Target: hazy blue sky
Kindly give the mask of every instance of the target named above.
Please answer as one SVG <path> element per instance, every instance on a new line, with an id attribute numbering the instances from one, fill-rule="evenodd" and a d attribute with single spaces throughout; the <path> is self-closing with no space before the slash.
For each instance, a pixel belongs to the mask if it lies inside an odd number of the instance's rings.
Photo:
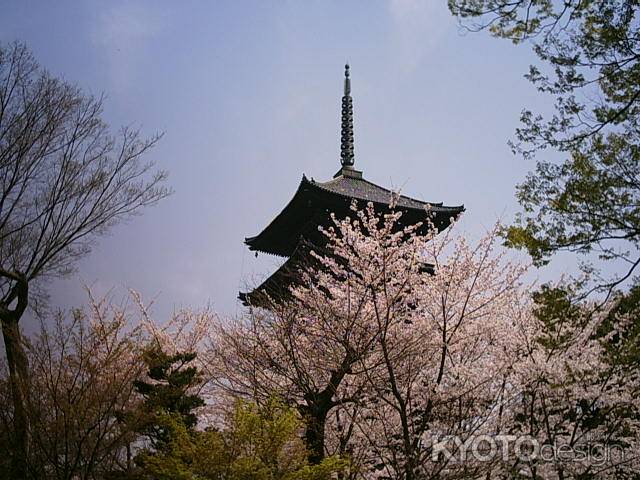
<path id="1" fill-rule="evenodd" d="M 113 288 L 116 295 L 123 295 L 128 287 L 137 289 L 148 299 L 156 298 L 155 312 L 162 317 L 175 308 L 210 304 L 217 310 L 233 314 L 237 309 L 236 296 L 240 286 L 272 271 L 278 259 L 264 255 L 256 259 L 243 244 L 244 237 L 258 233 L 284 206 L 296 189 L 303 173 L 320 180 L 329 179 L 339 166 L 339 114 L 344 62 L 350 61 L 355 114 L 356 165 L 368 179 L 422 199 L 467 206 L 462 228 L 473 237 L 501 218 L 508 220 L 518 208 L 514 198 L 514 186 L 532 166 L 511 154 L 507 146 L 523 106 L 545 106 L 523 76 L 531 59 L 529 51 L 482 34 L 464 34 L 446 8 L 446 0 L 338 1 L 215 1 L 205 2 L 113 1 L 3 1 L 0 13 L 0 40 L 24 40 L 45 67 L 88 90 L 108 95 L 104 117 L 115 127 L 124 124 L 140 125 L 145 132 L 165 131 L 165 136 L 150 155 L 169 172 L 174 195 L 101 240 L 91 255 L 80 263 L 77 276 L 56 283 L 51 290 L 53 303 L 64 306 L 84 303 L 83 283 L 103 292 Z"/>

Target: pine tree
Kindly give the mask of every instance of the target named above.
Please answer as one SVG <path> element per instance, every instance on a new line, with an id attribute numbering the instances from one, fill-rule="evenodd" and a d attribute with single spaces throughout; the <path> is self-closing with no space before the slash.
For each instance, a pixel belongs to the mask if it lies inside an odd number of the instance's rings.
<path id="1" fill-rule="evenodd" d="M 197 423 L 197 417 L 193 410 L 204 405 L 204 400 L 198 395 L 190 392 L 201 380 L 199 371 L 192 364 L 196 357 L 196 352 L 180 352 L 173 354 L 168 354 L 159 347 L 154 345 L 148 348 L 144 355 L 144 360 L 148 368 L 148 380 L 137 380 L 134 384 L 137 391 L 145 398 L 141 408 L 141 422 L 138 427 L 140 433 L 149 439 L 154 449 L 161 449 L 170 439 L 172 429 L 161 420 L 167 416 L 173 417 L 185 426 L 186 430 L 193 430 Z"/>

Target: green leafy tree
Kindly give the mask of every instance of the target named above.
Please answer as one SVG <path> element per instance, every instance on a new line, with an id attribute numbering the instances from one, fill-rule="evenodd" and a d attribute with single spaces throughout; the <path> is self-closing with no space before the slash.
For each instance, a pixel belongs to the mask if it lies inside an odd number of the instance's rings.
<path id="1" fill-rule="evenodd" d="M 188 480 L 197 479 L 220 480 L 322 480 L 330 478 L 332 474 L 344 470 L 347 463 L 334 457 L 329 457 L 317 465 L 308 465 L 308 453 L 300 436 L 303 426 L 295 410 L 275 401 L 260 407 L 252 403 L 238 402 L 226 419 L 225 428 L 218 430 L 197 431 L 188 428 L 184 423 L 184 417 L 176 413 L 161 415 L 161 422 L 170 434 L 162 450 L 155 453 L 146 451 L 137 457 L 142 467 L 135 478 L 161 480 Z"/>
<path id="2" fill-rule="evenodd" d="M 196 469 L 200 476 L 213 480 L 269 480 L 273 479 L 292 480 L 318 480 L 330 478 L 330 474 L 343 470 L 347 464 L 336 457 L 327 457 L 316 465 L 309 465 L 308 460 L 308 452 L 302 439 L 303 424 L 296 410 L 275 400 L 271 400 L 261 407 L 251 403 L 239 401 L 227 420 L 228 427 L 220 431 L 203 432 Z"/>
<path id="3" fill-rule="evenodd" d="M 597 280 L 591 284 L 578 282 L 573 285 L 545 286 L 534 294 L 535 312 L 542 325 L 539 342 L 547 354 L 543 363 L 548 366 L 556 354 L 571 345 L 573 335 L 581 337 L 597 319 L 597 327 L 572 355 L 587 364 L 589 344 L 595 339 L 602 346 L 601 365 L 587 378 L 573 378 L 566 364 L 558 369 L 568 373 L 568 383 L 545 385 L 546 377 L 523 396 L 523 431 L 542 435 L 546 442 L 561 437 L 564 429 L 571 425 L 571 443 L 583 436 L 597 438 L 634 456 L 632 444 L 638 436 L 631 426 L 637 424 L 637 409 L 640 325 L 638 321 L 640 288 L 634 276 L 640 264 L 640 43 L 640 2 L 629 0 L 448 0 L 449 8 L 469 30 L 487 30 L 493 35 L 533 49 L 539 61 L 525 74 L 542 95 L 553 98 L 553 112 L 544 115 L 525 108 L 521 115 L 521 123 L 510 146 L 525 159 L 537 158 L 536 167 L 517 188 L 517 198 L 524 209 L 505 233 L 508 246 L 526 249 L 538 265 L 546 264 L 558 251 L 577 253 L 589 278 Z M 564 468 L 554 473 L 560 478 L 637 478 L 637 469 L 623 461 L 612 471 L 589 469 L 579 473 Z M 615 274 L 602 275 L 592 263 L 596 258 L 620 270 Z M 571 392 L 575 379 L 583 382 L 584 389 L 566 397 L 556 395 L 560 392 Z M 585 296 L 597 290 L 605 293 L 595 302 L 585 300 Z M 529 465 L 531 475 L 537 476 L 542 465 Z M 631 279 L 631 289 L 624 290 Z"/>
<path id="4" fill-rule="evenodd" d="M 531 66 L 526 76 L 542 93 L 554 98 L 555 112 L 547 117 L 525 108 L 512 147 L 527 159 L 547 148 L 560 153 L 561 160 L 539 159 L 536 168 L 518 188 L 517 194 L 524 211 L 507 233 L 508 244 L 527 249 L 536 261 L 543 264 L 557 251 L 569 251 L 591 256 L 595 254 L 606 260 L 621 259 L 625 271 L 610 278 L 601 279 L 597 285 L 610 291 L 632 276 L 640 262 L 639 245 L 640 237 L 640 24 L 638 17 L 640 6 L 636 0 L 448 0 L 450 10 L 471 30 L 487 29 L 495 36 L 531 47 L 539 59 L 538 64 Z"/>
<path id="5" fill-rule="evenodd" d="M 140 480 L 144 479 L 163 480 L 187 480 L 196 478 L 191 469 L 196 457 L 196 442 L 193 431 L 184 424 L 184 418 L 176 414 L 162 412 L 155 415 L 155 427 L 163 432 L 162 446 L 154 450 L 145 449 L 137 455 L 135 460 L 138 468 L 124 478 Z"/>

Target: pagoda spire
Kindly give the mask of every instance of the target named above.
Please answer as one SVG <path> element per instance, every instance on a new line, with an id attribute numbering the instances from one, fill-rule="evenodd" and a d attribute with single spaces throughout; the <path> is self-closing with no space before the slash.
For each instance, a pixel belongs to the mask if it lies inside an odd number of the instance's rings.
<path id="1" fill-rule="evenodd" d="M 354 164 L 354 144 L 353 121 L 353 104 L 351 96 L 351 82 L 350 77 L 349 66 L 347 63 L 345 66 L 344 93 L 342 99 L 341 122 L 341 163 L 343 167 L 352 167 Z"/>

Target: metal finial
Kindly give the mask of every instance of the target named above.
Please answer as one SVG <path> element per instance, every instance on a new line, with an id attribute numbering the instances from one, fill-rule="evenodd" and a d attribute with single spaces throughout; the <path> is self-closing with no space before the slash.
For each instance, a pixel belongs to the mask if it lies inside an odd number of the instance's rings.
<path id="1" fill-rule="evenodd" d="M 344 95 L 349 95 L 351 90 L 349 66 L 349 64 L 345 64 L 345 70 L 344 91 Z"/>
<path id="2" fill-rule="evenodd" d="M 349 64 L 345 64 L 344 95 L 342 98 L 342 107 L 341 138 L 341 164 L 344 166 L 353 166 L 354 162 L 354 145 L 353 122 L 353 106 L 352 99 L 350 95 L 351 87 Z"/>

